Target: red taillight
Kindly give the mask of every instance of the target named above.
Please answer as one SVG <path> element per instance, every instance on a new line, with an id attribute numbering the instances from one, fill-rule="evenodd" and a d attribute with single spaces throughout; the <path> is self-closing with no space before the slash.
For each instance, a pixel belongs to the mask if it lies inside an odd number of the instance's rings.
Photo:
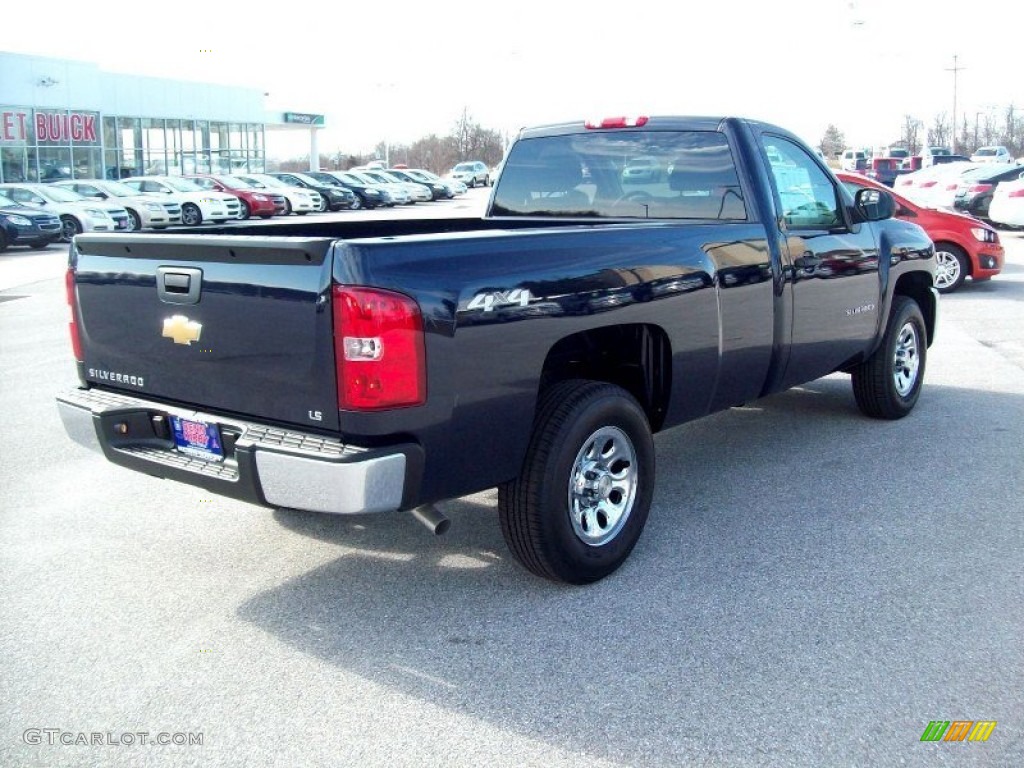
<path id="1" fill-rule="evenodd" d="M 75 274 L 72 268 L 69 267 L 66 272 L 65 285 L 66 283 L 66 298 L 70 313 L 69 329 L 74 357 L 78 362 L 82 362 L 83 359 L 79 329 L 77 322 L 77 303 L 75 289 Z"/>
<path id="2" fill-rule="evenodd" d="M 374 410 L 424 404 L 426 397 L 425 358 L 421 313 L 416 302 L 404 295 L 376 289 L 336 285 L 333 289 L 333 311 L 338 398 L 339 408 L 349 410 Z"/>
<path id="3" fill-rule="evenodd" d="M 1024 197 L 1024 186 L 1013 190 L 1008 193 L 1006 197 Z"/>
<path id="4" fill-rule="evenodd" d="M 621 117 L 612 117 L 594 121 L 586 120 L 585 127 L 589 129 L 623 128 L 628 127 L 642 127 L 648 122 L 649 118 L 645 116 L 635 118 Z"/>
<path id="5" fill-rule="evenodd" d="M 919 184 L 920 187 L 925 188 L 929 188 L 936 185 L 937 181 L 924 181 Z"/>
<path id="6" fill-rule="evenodd" d="M 990 184 L 975 184 L 969 188 L 969 192 L 976 194 L 980 194 L 988 191 L 994 187 Z"/>

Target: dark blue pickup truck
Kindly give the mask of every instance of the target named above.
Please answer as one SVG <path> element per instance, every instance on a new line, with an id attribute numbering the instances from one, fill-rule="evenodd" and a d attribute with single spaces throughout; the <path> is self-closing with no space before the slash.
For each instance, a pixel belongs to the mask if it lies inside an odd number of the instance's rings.
<path id="1" fill-rule="evenodd" d="M 511 551 L 531 572 L 556 580 L 585 584 L 611 573 L 627 558 L 645 526 L 655 481 L 653 433 L 839 371 L 851 373 L 856 403 L 869 416 L 891 419 L 907 416 L 919 397 L 937 312 L 932 244 L 919 227 L 893 218 L 894 200 L 884 192 L 863 189 L 854 199 L 806 145 L 779 127 L 742 119 L 656 117 L 547 126 L 523 131 L 510 149 L 485 218 L 231 226 L 207 234 L 79 235 L 72 245 L 67 280 L 72 339 L 82 385 L 57 401 L 69 435 L 120 465 L 264 505 L 343 514 L 409 510 L 437 531 L 448 523 L 433 503 L 497 486 L 501 527 Z"/>

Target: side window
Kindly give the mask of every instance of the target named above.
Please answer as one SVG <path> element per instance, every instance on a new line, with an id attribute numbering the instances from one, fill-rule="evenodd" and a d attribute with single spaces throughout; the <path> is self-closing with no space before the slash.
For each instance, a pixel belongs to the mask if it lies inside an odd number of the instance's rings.
<path id="1" fill-rule="evenodd" d="M 762 141 L 771 169 L 777 190 L 783 218 L 788 227 L 795 229 L 818 229 L 836 227 L 843 221 L 837 200 L 837 190 L 830 179 L 805 150 L 798 145 L 784 138 L 764 135 Z"/>
<path id="2" fill-rule="evenodd" d="M 216 186 L 212 180 L 204 178 L 194 178 L 190 179 L 199 186 L 204 189 L 214 189 Z"/>

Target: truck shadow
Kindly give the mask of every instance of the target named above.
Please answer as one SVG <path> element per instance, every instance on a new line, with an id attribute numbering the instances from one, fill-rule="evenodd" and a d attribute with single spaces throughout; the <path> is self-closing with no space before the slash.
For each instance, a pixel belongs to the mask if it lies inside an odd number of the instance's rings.
<path id="1" fill-rule="evenodd" d="M 527 574 L 507 552 L 497 523 L 494 490 L 439 505 L 453 522 L 447 536 L 434 538 L 409 515 L 345 518 L 280 510 L 274 516 L 288 531 L 339 546 L 338 558 L 245 601 L 238 616 L 309 656 L 434 705 L 594 759 L 637 765 L 692 764 L 695 755 L 716 755 L 725 764 L 761 763 L 778 747 L 820 755 L 863 755 L 861 724 L 875 721 L 879 749 L 910 737 L 898 730 L 917 691 L 937 683 L 925 662 L 940 657 L 951 633 L 970 633 L 977 614 L 953 615 L 941 574 L 985 548 L 1018 552 L 1020 535 L 991 540 L 980 527 L 972 488 L 948 474 L 948 447 L 954 439 L 970 446 L 978 462 L 1011 455 L 1014 425 L 1024 420 L 1024 398 L 934 385 L 910 419 L 877 423 L 858 416 L 845 378 L 833 377 L 658 435 L 659 484 L 646 532 L 626 566 L 605 581 L 582 589 L 551 584 Z M 939 531 L 934 564 L 908 569 L 922 546 L 913 530 Z M 892 503 L 894 488 L 921 487 L 922 473 L 930 479 L 927 504 Z M 945 625 L 905 642 L 907 613 Z M 852 688 L 871 692 L 844 704 L 842 723 L 828 715 Z M 932 436 L 909 453 L 897 447 L 909 432 Z M 772 714 L 770 725 L 750 721 L 756 711 Z M 920 682 L 907 677 L 921 659 Z"/>

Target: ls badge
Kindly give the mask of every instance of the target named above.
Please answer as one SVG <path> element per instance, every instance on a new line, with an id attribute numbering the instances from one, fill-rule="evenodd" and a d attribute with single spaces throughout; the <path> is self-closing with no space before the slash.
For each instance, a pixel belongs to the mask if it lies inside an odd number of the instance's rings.
<path id="1" fill-rule="evenodd" d="M 191 321 L 184 315 L 175 315 L 164 320 L 162 336 L 166 338 L 171 338 L 177 344 L 190 345 L 193 341 L 199 342 L 202 326 L 199 322 Z"/>

